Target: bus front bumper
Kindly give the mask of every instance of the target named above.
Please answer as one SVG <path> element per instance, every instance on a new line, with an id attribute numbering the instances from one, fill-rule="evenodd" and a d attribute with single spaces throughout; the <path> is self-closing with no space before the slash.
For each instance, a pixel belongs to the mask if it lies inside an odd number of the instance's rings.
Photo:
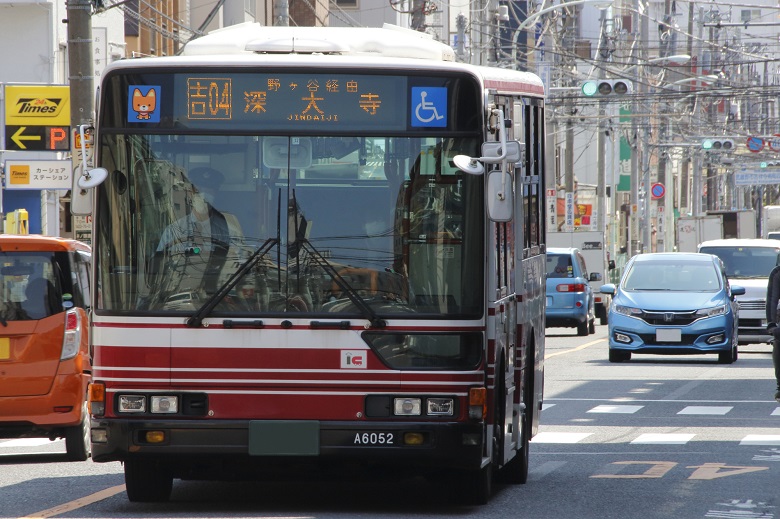
<path id="1" fill-rule="evenodd" d="M 229 461 L 249 465 L 257 462 L 265 464 L 292 460 L 322 462 L 355 461 L 373 463 L 471 469 L 480 467 L 483 459 L 484 427 L 480 422 L 461 423 L 447 422 L 329 422 L 298 420 L 218 421 L 97 419 L 93 417 L 91 425 L 93 461 L 98 462 L 121 461 L 133 458 L 149 457 L 167 463 L 174 471 L 187 472 L 195 465 L 200 466 Z"/>

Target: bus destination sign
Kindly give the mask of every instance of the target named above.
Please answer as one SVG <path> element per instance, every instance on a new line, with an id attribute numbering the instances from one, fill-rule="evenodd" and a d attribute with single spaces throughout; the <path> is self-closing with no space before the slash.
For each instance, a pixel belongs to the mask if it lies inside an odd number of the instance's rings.
<path id="1" fill-rule="evenodd" d="M 202 129 L 228 124 L 231 129 L 255 130 L 260 126 L 283 130 L 304 129 L 317 125 L 332 129 L 379 128 L 387 130 L 405 130 L 407 126 L 407 78 L 395 76 L 328 74 L 235 73 L 218 75 L 196 74 L 177 74 L 170 88 L 163 84 L 128 84 L 128 123 L 159 123 L 166 127 L 167 120 L 179 127 Z"/>

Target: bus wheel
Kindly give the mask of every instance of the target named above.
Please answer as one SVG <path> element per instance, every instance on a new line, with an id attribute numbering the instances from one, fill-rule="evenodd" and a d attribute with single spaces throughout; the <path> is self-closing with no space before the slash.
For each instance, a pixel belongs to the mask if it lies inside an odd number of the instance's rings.
<path id="1" fill-rule="evenodd" d="M 526 431 L 523 431 L 522 435 L 523 437 L 520 447 L 517 451 L 515 457 L 502 467 L 499 473 L 501 481 L 510 484 L 524 484 L 527 482 L 529 467 L 529 443 Z"/>
<path id="2" fill-rule="evenodd" d="M 163 502 L 169 500 L 172 489 L 173 478 L 170 472 L 152 461 L 140 460 L 125 460 L 124 468 L 127 498 L 132 502 Z"/>
<path id="3" fill-rule="evenodd" d="M 461 477 L 460 485 L 460 498 L 464 500 L 465 504 L 472 505 L 483 505 L 487 504 L 491 496 L 492 492 L 493 464 L 490 464 L 480 469 L 474 469 L 466 471 Z"/>
<path id="4" fill-rule="evenodd" d="M 527 482 L 529 469 L 529 443 L 530 427 L 526 418 L 525 411 L 521 417 L 522 430 L 521 437 L 515 457 L 503 466 L 498 474 L 501 482 L 509 484 L 524 484 Z"/>
<path id="5" fill-rule="evenodd" d="M 85 401 L 82 407 L 82 422 L 77 426 L 67 428 L 65 432 L 66 452 L 67 459 L 71 461 L 84 461 L 88 459 L 91 453 L 90 438 L 90 422 L 87 402 Z"/>

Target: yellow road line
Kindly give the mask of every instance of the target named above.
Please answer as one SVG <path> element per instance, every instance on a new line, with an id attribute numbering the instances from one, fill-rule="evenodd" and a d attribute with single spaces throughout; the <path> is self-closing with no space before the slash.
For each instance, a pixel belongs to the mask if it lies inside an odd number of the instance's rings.
<path id="1" fill-rule="evenodd" d="M 606 339 L 599 339 L 592 341 L 571 349 L 559 351 L 545 355 L 545 359 L 560 355 L 566 354 L 578 351 L 602 342 L 606 342 Z"/>
<path id="2" fill-rule="evenodd" d="M 62 504 L 49 509 L 34 513 L 19 519 L 40 519 L 52 517 L 66 513 L 110 497 L 124 491 L 126 485 L 122 484 L 102 490 L 102 491 Z"/>

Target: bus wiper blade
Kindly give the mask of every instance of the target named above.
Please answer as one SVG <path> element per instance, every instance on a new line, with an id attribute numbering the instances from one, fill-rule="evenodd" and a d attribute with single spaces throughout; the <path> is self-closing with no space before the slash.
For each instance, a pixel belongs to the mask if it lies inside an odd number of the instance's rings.
<path id="1" fill-rule="evenodd" d="M 301 244 L 319 266 L 328 273 L 331 278 L 347 296 L 350 301 L 360 310 L 363 315 L 369 322 L 371 328 L 384 328 L 386 324 L 385 320 L 379 318 L 372 308 L 340 274 L 336 270 L 327 260 L 324 256 L 321 255 L 307 239 L 302 239 Z"/>
<path id="2" fill-rule="evenodd" d="M 230 277 L 192 316 L 187 319 L 186 325 L 190 327 L 200 327 L 203 320 L 235 286 L 241 278 L 253 268 L 279 241 L 277 238 L 269 238 L 259 247 L 255 251 Z"/>

